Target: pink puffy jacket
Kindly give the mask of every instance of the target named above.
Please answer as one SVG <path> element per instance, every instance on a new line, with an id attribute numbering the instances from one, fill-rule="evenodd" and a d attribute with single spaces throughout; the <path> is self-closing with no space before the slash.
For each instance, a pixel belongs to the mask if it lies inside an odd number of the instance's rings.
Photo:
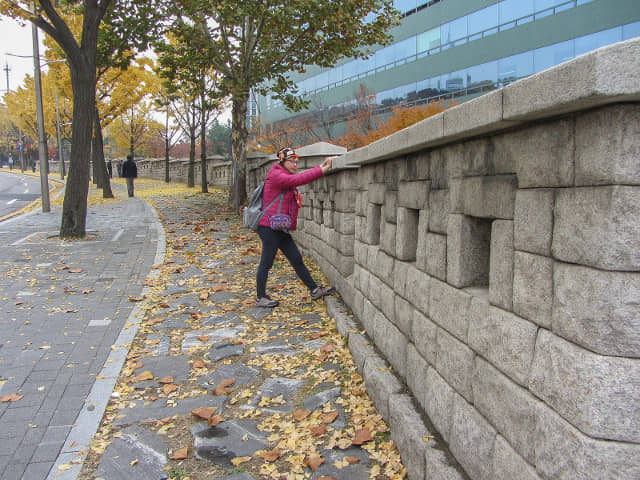
<path id="1" fill-rule="evenodd" d="M 318 165 L 304 172 L 293 174 L 289 173 L 281 164 L 275 163 L 270 169 L 267 175 L 263 192 L 263 206 L 266 206 L 284 190 L 286 191 L 282 201 L 282 207 L 279 213 L 291 215 L 292 220 L 291 230 L 297 229 L 297 217 L 299 209 L 294 197 L 297 186 L 304 185 L 309 183 L 323 176 L 322 168 Z M 278 199 L 265 213 L 260 221 L 259 225 L 269 227 L 269 216 L 277 213 L 279 203 Z"/>

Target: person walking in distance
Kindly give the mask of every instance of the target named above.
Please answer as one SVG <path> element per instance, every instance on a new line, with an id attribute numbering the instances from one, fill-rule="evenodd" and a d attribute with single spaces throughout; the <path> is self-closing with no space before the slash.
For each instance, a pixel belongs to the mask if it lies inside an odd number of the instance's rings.
<path id="1" fill-rule="evenodd" d="M 290 233 L 296 229 L 298 211 L 301 204 L 301 196 L 296 187 L 307 184 L 323 176 L 332 166 L 332 157 L 328 158 L 321 164 L 301 173 L 296 173 L 299 157 L 292 148 L 283 148 L 278 153 L 278 162 L 271 167 L 266 178 L 263 193 L 263 205 L 271 205 L 265 212 L 259 223 L 258 232 L 262 242 L 262 253 L 256 276 L 257 293 L 256 306 L 273 308 L 278 305 L 278 301 L 271 298 L 266 292 L 267 278 L 278 250 L 282 251 L 300 279 L 308 287 L 312 300 L 317 300 L 334 291 L 334 287 L 318 286 L 304 263 L 302 256 Z M 270 222 L 270 217 L 278 214 L 290 215 L 290 226 L 285 231 Z M 274 200 L 282 194 L 281 200 Z"/>
<path id="2" fill-rule="evenodd" d="M 129 198 L 134 196 L 134 179 L 137 178 L 137 167 L 133 159 L 133 155 L 129 154 L 126 161 L 122 165 L 122 175 L 126 180 L 128 194 Z"/>

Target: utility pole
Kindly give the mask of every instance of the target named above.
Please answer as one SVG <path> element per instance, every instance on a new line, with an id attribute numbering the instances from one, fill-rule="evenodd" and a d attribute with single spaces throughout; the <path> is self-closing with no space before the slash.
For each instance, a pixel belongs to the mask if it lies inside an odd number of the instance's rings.
<path id="1" fill-rule="evenodd" d="M 8 93 L 10 90 L 9 79 L 9 75 L 10 69 L 8 65 L 8 61 L 7 63 L 6 61 L 4 69 L 6 74 L 6 92 Z"/>
<path id="2" fill-rule="evenodd" d="M 44 123 L 40 63 L 37 27 L 32 21 L 33 52 L 36 105 L 37 126 L 38 134 L 40 175 L 41 183 L 42 212 L 50 212 L 50 204 L 48 180 L 47 156 Z M 35 2 L 33 5 L 35 13 Z"/>

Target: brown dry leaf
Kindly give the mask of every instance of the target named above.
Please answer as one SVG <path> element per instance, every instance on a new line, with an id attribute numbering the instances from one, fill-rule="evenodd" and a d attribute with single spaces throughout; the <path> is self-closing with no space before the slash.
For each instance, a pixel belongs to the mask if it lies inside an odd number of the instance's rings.
<path id="1" fill-rule="evenodd" d="M 245 463 L 251 460 L 251 457 L 246 456 L 244 457 L 236 457 L 231 460 L 232 464 L 237 467 L 238 466 L 243 463 Z"/>
<path id="2" fill-rule="evenodd" d="M 163 303 L 159 304 L 159 307 L 162 308 L 169 308 L 170 306 L 170 304 L 166 303 Z"/>
<path id="3" fill-rule="evenodd" d="M 151 319 L 145 322 L 145 325 L 150 326 L 151 326 L 164 321 L 164 317 L 156 317 L 158 318 Z"/>
<path id="4" fill-rule="evenodd" d="M 250 299 L 243 300 L 241 303 L 241 305 L 246 307 L 247 306 L 253 306 L 255 302 L 255 300 L 248 298 Z"/>
<path id="5" fill-rule="evenodd" d="M 350 465 L 360 462 L 360 459 L 356 457 L 344 457 L 344 461 L 345 461 Z"/>
<path id="6" fill-rule="evenodd" d="M 360 429 L 355 432 L 354 438 L 352 443 L 355 445 L 361 445 L 369 441 L 373 440 L 373 436 L 372 438 L 369 428 L 362 428 L 364 429 Z"/>
<path id="7" fill-rule="evenodd" d="M 199 298 L 201 301 L 205 301 L 208 300 L 209 296 L 209 294 L 208 292 L 204 292 L 200 294 Z"/>
<path id="8" fill-rule="evenodd" d="M 95 290 L 91 289 L 84 289 L 80 292 L 83 294 L 88 294 L 93 292 Z"/>
<path id="9" fill-rule="evenodd" d="M 137 361 L 133 368 L 134 370 L 134 371 L 139 369 L 143 367 L 144 365 L 144 363 L 140 361 Z"/>
<path id="10" fill-rule="evenodd" d="M 230 289 L 228 285 L 214 285 L 211 289 L 212 291 L 217 292 L 218 292 Z"/>
<path id="11" fill-rule="evenodd" d="M 212 416 L 208 418 L 208 425 L 214 427 L 216 426 L 224 420 L 222 416 L 223 415 L 218 414 L 216 415 L 212 415 Z"/>
<path id="12" fill-rule="evenodd" d="M 205 343 L 209 340 L 210 336 L 211 335 L 201 335 L 197 337 L 201 342 Z"/>
<path id="13" fill-rule="evenodd" d="M 132 380 L 130 381 L 136 383 L 141 381 L 152 380 L 154 377 L 151 371 L 145 371 L 141 373 L 130 379 Z"/>
<path id="14" fill-rule="evenodd" d="M 217 407 L 199 407 L 191 412 L 192 415 L 196 416 L 205 420 L 207 420 L 212 416 L 214 415 L 216 410 L 217 410 Z"/>
<path id="15" fill-rule="evenodd" d="M 327 432 L 327 428 L 325 424 L 321 424 L 313 426 L 309 429 L 313 435 L 319 436 L 322 435 Z"/>
<path id="16" fill-rule="evenodd" d="M 162 387 L 162 391 L 167 395 L 177 390 L 178 390 L 179 387 L 177 385 L 173 384 L 167 384 Z"/>
<path id="17" fill-rule="evenodd" d="M 197 368 L 198 369 L 207 367 L 204 361 L 200 359 L 195 359 L 192 364 L 193 368 Z"/>
<path id="18" fill-rule="evenodd" d="M 80 268 L 75 268 L 77 269 L 68 269 L 68 272 L 71 273 L 80 273 L 84 270 Z"/>
<path id="19" fill-rule="evenodd" d="M 129 297 L 129 301 L 132 302 L 138 302 L 143 300 L 143 298 L 139 297 Z"/>
<path id="20" fill-rule="evenodd" d="M 281 456 L 282 452 L 277 448 L 274 449 L 270 451 L 266 451 L 258 452 L 256 454 L 268 462 L 273 462 L 275 461 Z"/>
<path id="21" fill-rule="evenodd" d="M 235 383 L 237 379 L 234 378 L 230 379 L 226 379 L 221 381 L 215 389 L 214 391 L 214 395 L 221 396 L 225 396 L 230 394 L 231 388 Z"/>
<path id="22" fill-rule="evenodd" d="M 308 417 L 311 413 L 310 410 L 298 409 L 293 412 L 293 418 L 297 421 L 301 421 Z"/>
<path id="23" fill-rule="evenodd" d="M 188 451 L 189 447 L 187 446 L 175 451 L 174 452 L 172 456 L 170 456 L 170 459 L 175 460 L 182 460 L 188 458 Z"/>
<path id="24" fill-rule="evenodd" d="M 307 456 L 306 456 L 304 460 L 304 464 L 310 467 L 313 472 L 325 461 L 323 457 L 317 453 L 313 453 Z"/>
<path id="25" fill-rule="evenodd" d="M 4 403 L 9 402 L 15 402 L 23 398 L 23 397 L 24 396 L 13 393 L 14 394 L 6 395 L 0 398 L 0 402 Z"/>
<path id="26" fill-rule="evenodd" d="M 320 349 L 321 352 L 324 353 L 330 353 L 335 351 L 335 347 L 330 343 L 325 343 Z"/>
<path id="27" fill-rule="evenodd" d="M 160 382 L 158 383 L 166 384 L 170 384 L 174 382 L 174 377 L 172 376 L 168 376 L 157 380 Z"/>
<path id="28" fill-rule="evenodd" d="M 327 424 L 331 423 L 335 421 L 339 414 L 337 411 L 331 411 L 333 412 L 329 412 L 322 415 L 322 419 L 323 423 Z"/>

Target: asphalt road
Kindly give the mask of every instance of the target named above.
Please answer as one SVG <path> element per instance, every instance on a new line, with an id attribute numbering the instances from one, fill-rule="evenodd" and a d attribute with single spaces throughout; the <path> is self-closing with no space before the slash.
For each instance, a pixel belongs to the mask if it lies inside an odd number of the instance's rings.
<path id="1" fill-rule="evenodd" d="M 41 193 L 40 179 L 35 176 L 24 176 L 11 173 L 7 167 L 0 169 L 0 219 L 23 208 L 40 197 Z"/>

